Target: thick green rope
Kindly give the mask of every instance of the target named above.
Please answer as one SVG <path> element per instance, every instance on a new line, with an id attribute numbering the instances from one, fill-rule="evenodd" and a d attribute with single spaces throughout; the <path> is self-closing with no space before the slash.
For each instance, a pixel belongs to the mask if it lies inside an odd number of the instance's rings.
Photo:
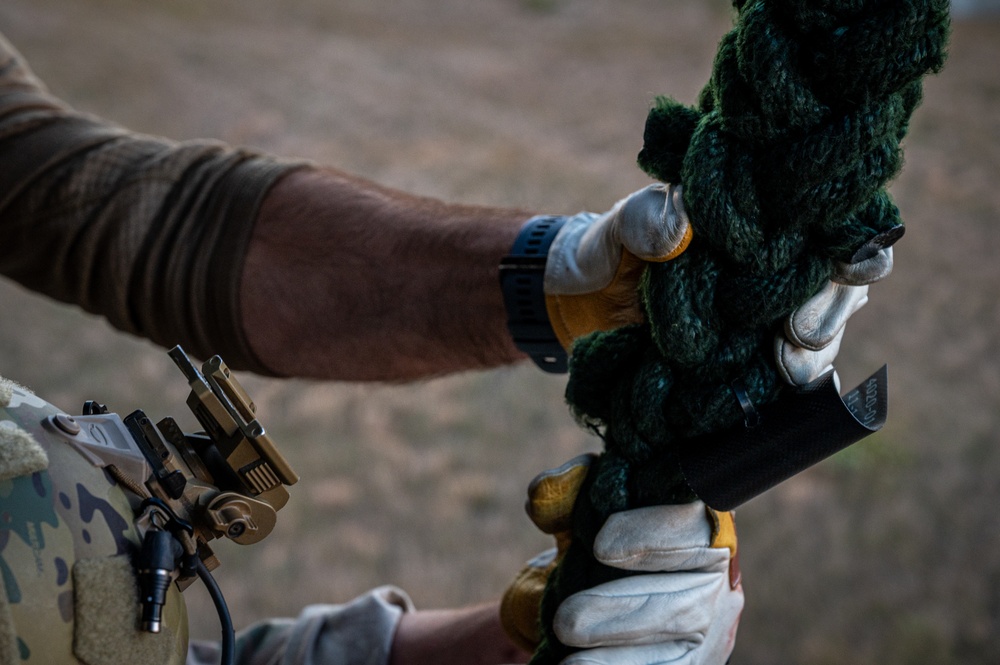
<path id="1" fill-rule="evenodd" d="M 580 421 L 601 433 L 606 450 L 591 470 L 574 509 L 574 540 L 564 560 L 550 579 L 542 605 L 543 641 L 531 663 L 553 665 L 571 652 L 550 631 L 555 610 L 568 595 L 624 574 L 596 563 L 591 553 L 596 532 L 611 513 L 642 506 L 686 502 L 696 498 L 680 476 L 675 456 L 680 441 L 737 426 L 745 416 L 730 386 L 740 380 L 755 406 L 771 403 L 783 388 L 774 366 L 772 339 L 785 317 L 828 282 L 835 261 L 848 261 L 868 240 L 902 223 L 885 187 L 903 165 L 900 145 L 921 95 L 921 77 L 942 67 L 949 26 L 948 0 L 736 0 L 737 24 L 721 41 L 710 81 L 694 109 L 661 97 L 649 115 L 639 165 L 657 180 L 684 184 L 684 200 L 695 234 L 689 249 L 678 259 L 648 267 L 640 291 L 648 323 L 589 336 L 575 345 L 566 397 Z"/>

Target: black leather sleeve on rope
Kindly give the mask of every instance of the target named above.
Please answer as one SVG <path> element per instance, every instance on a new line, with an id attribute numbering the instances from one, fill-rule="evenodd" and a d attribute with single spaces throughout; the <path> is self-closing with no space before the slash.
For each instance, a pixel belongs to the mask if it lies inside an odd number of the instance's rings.
<path id="1" fill-rule="evenodd" d="M 708 506 L 721 511 L 731 510 L 798 473 L 882 428 L 887 418 L 887 366 L 882 368 L 845 396 L 840 396 L 831 371 L 804 388 L 789 392 L 774 402 L 760 409 L 760 423 L 754 427 L 742 427 L 692 440 L 679 451 L 679 465 L 689 486 Z"/>
<path id="2" fill-rule="evenodd" d="M 563 216 L 539 216 L 531 219 L 523 226 L 509 253 L 500 263 L 500 282 L 508 319 L 508 327 L 517 348 L 529 355 L 539 368 L 550 373 L 567 373 L 568 355 L 554 333 L 547 313 L 543 283 L 548 251 L 555 237 L 567 220 Z"/>

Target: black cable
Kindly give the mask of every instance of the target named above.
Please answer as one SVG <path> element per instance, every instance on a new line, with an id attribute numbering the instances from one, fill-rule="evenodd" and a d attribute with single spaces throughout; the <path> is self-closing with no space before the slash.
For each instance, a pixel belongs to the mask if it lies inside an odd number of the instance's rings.
<path id="1" fill-rule="evenodd" d="M 179 529 L 183 530 L 190 534 L 194 535 L 194 528 L 190 523 L 180 518 L 172 508 L 164 501 L 155 496 L 151 496 L 144 499 L 140 505 L 139 510 L 135 513 L 138 515 L 144 512 L 148 506 L 152 506 L 160 510 L 170 518 L 170 522 L 162 526 L 172 533 Z"/>
<path id="2" fill-rule="evenodd" d="M 195 567 L 198 575 L 207 588 L 219 615 L 222 633 L 222 644 L 220 665 L 235 665 L 235 633 L 230 613 L 220 588 L 200 557 L 195 557 Z"/>

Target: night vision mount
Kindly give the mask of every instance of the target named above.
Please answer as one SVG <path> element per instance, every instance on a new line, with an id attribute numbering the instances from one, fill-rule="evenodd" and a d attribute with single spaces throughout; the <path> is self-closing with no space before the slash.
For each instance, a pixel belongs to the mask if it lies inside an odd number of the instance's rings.
<path id="1" fill-rule="evenodd" d="M 122 418 L 97 402 L 87 401 L 80 416 L 51 415 L 46 427 L 63 438 L 94 465 L 104 468 L 122 487 L 136 515 L 135 524 L 143 543 L 136 567 L 142 593 L 142 629 L 159 633 L 162 607 L 169 585 L 176 581 L 182 590 L 198 575 L 211 587 L 209 571 L 220 565 L 208 542 L 224 537 L 241 544 L 255 544 L 267 536 L 276 525 L 276 514 L 290 498 L 286 486 L 294 484 L 299 478 L 256 418 L 256 406 L 220 357 L 214 356 L 198 370 L 179 345 L 168 352 L 192 388 L 186 402 L 204 431 L 187 434 L 169 416 L 154 424 L 140 409 Z"/>

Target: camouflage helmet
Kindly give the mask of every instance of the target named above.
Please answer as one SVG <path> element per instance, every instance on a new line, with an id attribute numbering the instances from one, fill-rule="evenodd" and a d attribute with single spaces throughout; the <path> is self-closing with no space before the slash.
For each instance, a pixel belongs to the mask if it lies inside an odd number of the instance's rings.
<path id="1" fill-rule="evenodd" d="M 187 614 L 180 591 L 170 584 L 159 634 L 139 630 L 139 593 L 134 562 L 141 543 L 135 520 L 135 498 L 126 493 L 108 472 L 88 458 L 85 450 L 69 444 L 65 429 L 80 428 L 77 421 L 20 386 L 0 378 L 0 663 L 15 663 L 109 665 L 113 663 L 183 664 L 187 646 Z"/>

